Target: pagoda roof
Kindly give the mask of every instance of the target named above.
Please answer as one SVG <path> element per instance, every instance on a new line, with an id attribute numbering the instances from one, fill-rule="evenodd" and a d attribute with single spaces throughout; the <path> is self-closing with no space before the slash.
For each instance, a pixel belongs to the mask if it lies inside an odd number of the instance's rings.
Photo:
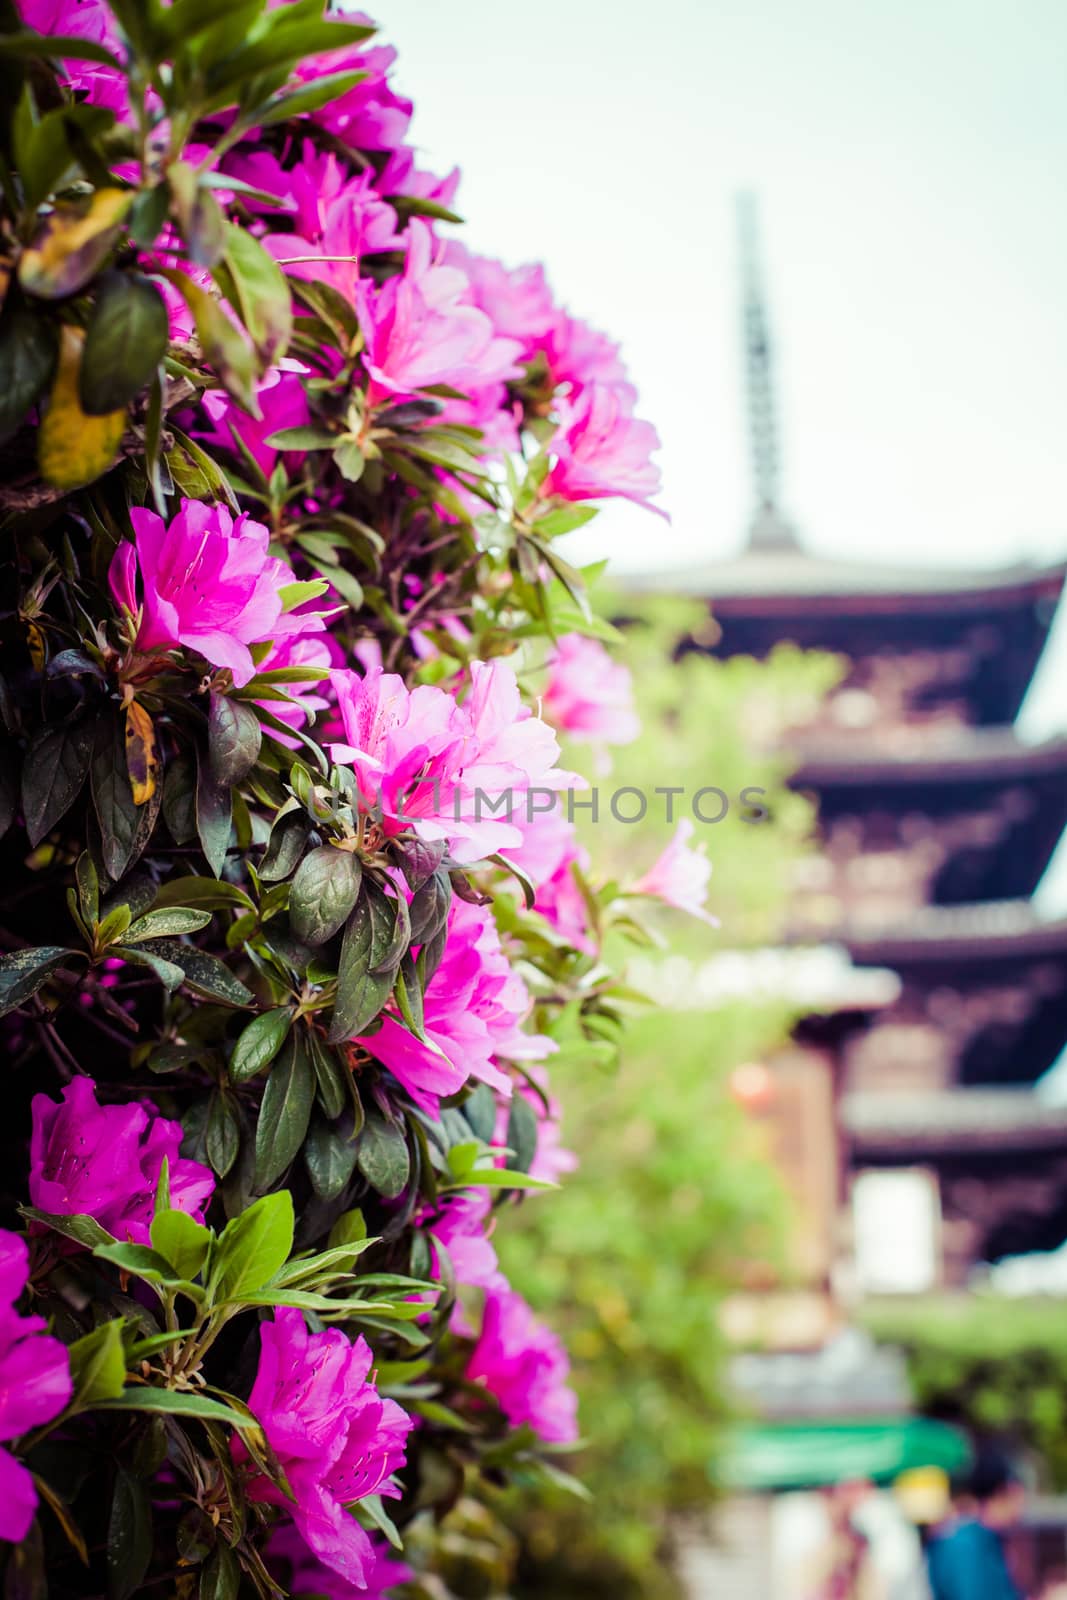
<path id="1" fill-rule="evenodd" d="M 887 966 L 896 969 L 945 965 L 979 965 L 1055 957 L 1067 960 L 1067 918 L 1049 919 L 1039 915 L 1029 900 L 1009 900 L 957 907 L 926 906 L 911 914 L 906 923 L 874 931 L 844 931 L 840 937 L 854 961 L 861 965 Z"/>
<path id="2" fill-rule="evenodd" d="M 718 615 L 789 616 L 802 604 L 806 614 L 813 609 L 825 612 L 927 610 L 940 615 L 951 609 L 964 612 L 1027 606 L 1042 598 L 1057 599 L 1067 578 L 1067 562 L 1045 566 L 1027 562 L 996 569 L 889 564 L 812 555 L 797 547 L 746 550 L 733 559 L 623 579 L 627 588 L 641 592 L 668 592 L 707 597 Z"/>
<path id="3" fill-rule="evenodd" d="M 1049 1104 L 1029 1088 L 956 1088 L 951 1090 L 922 1093 L 853 1093 L 843 1097 L 840 1107 L 841 1122 L 856 1156 L 914 1159 L 961 1152 L 1050 1150 L 1067 1152 L 1067 1106 Z"/>
<path id="4" fill-rule="evenodd" d="M 893 741 L 864 741 L 862 736 L 850 735 L 847 744 L 804 738 L 801 763 L 792 781 L 799 787 L 828 788 L 864 788 L 870 785 L 910 788 L 931 785 L 968 785 L 1036 780 L 1046 776 L 1057 777 L 1067 772 L 1067 734 L 1034 744 L 1022 740 L 1011 726 L 954 729 L 946 736 L 931 737 L 925 730 L 899 729 Z M 1067 793 L 1063 806 L 1067 815 Z"/>

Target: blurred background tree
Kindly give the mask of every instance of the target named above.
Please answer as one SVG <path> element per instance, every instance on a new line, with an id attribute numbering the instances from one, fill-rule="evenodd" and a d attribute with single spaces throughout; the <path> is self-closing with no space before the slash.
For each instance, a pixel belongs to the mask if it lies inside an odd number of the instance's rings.
<path id="1" fill-rule="evenodd" d="M 771 750 L 802 700 L 823 694 L 838 670 L 832 660 L 784 650 L 766 664 L 738 658 L 722 664 L 694 651 L 673 659 L 677 642 L 709 626 L 704 608 L 671 598 L 637 602 L 630 596 L 607 611 L 623 618 L 626 640 L 621 656 L 633 673 L 643 732 L 635 743 L 615 751 L 611 773 L 602 776 L 596 859 L 611 863 L 622 883 L 646 869 L 674 831 L 654 786 L 683 787 L 674 816 L 689 815 L 692 792 L 713 785 L 730 797 L 725 820 L 695 829 L 715 862 L 709 903 L 723 925 L 718 931 L 666 910 L 659 919 L 671 950 L 641 962 L 639 987 L 670 982 L 673 1008 L 657 1015 L 636 1011 L 624 1034 L 620 1064 L 606 1068 L 581 1051 L 558 1062 L 552 1073 L 566 1107 L 564 1141 L 581 1159 L 548 1209 L 532 1198 L 499 1246 L 504 1269 L 536 1306 L 550 1306 L 574 1359 L 587 1445 L 575 1469 L 592 1492 L 588 1503 L 563 1492 L 511 1500 L 505 1508 L 521 1540 L 518 1595 L 652 1600 L 678 1593 L 669 1569 L 670 1526 L 675 1515 L 707 1504 L 714 1494 L 714 1461 L 730 1411 L 724 1385 L 726 1346 L 718 1323 L 722 1299 L 739 1286 L 750 1263 L 776 1261 L 784 1223 L 782 1197 L 757 1135 L 729 1088 L 732 1070 L 780 1042 L 794 1017 L 788 1001 L 755 996 L 697 1009 L 680 989 L 723 951 L 758 946 L 780 935 L 792 863 L 807 846 L 811 813 L 806 801 L 785 789 L 789 755 Z M 604 816 L 611 790 L 628 785 L 649 794 L 648 816 L 638 825 L 624 826 Z M 747 787 L 766 789 L 767 821 L 746 821 L 739 795 Z"/>

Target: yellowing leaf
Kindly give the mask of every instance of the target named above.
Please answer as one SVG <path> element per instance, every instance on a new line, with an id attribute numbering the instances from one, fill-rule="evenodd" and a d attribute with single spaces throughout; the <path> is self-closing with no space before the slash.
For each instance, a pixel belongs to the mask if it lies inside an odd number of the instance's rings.
<path id="1" fill-rule="evenodd" d="M 33 244 L 21 253 L 18 270 L 19 281 L 29 293 L 48 299 L 65 298 L 82 287 L 97 273 L 121 235 L 123 222 L 132 204 L 133 192 L 112 188 L 103 188 L 95 192 L 87 207 L 84 203 L 59 203 L 42 219 Z"/>
<path id="2" fill-rule="evenodd" d="M 65 325 L 61 331 L 58 367 L 47 410 L 38 433 L 38 460 L 42 478 L 59 489 L 74 489 L 93 481 L 108 469 L 114 461 L 125 429 L 125 411 L 121 410 L 97 417 L 86 415 L 80 404 L 78 378 L 85 336 L 82 330 Z"/>
<path id="3" fill-rule="evenodd" d="M 155 793 L 158 762 L 154 729 L 150 715 L 136 700 L 127 705 L 125 725 L 125 746 L 127 766 L 134 802 L 138 806 L 144 805 Z"/>

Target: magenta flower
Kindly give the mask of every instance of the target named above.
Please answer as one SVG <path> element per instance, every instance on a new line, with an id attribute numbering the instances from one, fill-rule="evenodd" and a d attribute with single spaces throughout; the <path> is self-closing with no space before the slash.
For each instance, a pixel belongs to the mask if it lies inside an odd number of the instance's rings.
<path id="1" fill-rule="evenodd" d="M 202 406 L 214 428 L 199 435 L 206 443 L 240 454 L 238 440 L 244 445 L 264 475 L 269 477 L 278 459 L 279 451 L 267 443 L 272 434 L 283 429 L 308 425 L 310 417 L 303 381 L 309 369 L 297 360 L 285 358 L 254 387 L 261 416 L 255 419 L 235 403 L 231 396 L 220 390 L 208 390 L 202 397 Z M 287 459 L 300 460 L 305 452 L 286 452 Z"/>
<path id="2" fill-rule="evenodd" d="M 37 1316 L 22 1317 L 14 1308 L 28 1278 L 28 1250 L 23 1238 L 0 1229 L 0 1439 L 4 1444 L 57 1416 L 69 1402 L 73 1391 L 67 1349 L 60 1341 L 46 1334 L 45 1320 Z M 38 1499 L 31 1472 L 6 1449 L 0 1449 L 0 1539 L 18 1543 L 26 1537 L 33 1521 Z"/>
<path id="3" fill-rule="evenodd" d="M 546 718 L 558 729 L 574 738 L 600 744 L 625 744 L 633 741 L 641 730 L 634 706 L 632 676 L 625 666 L 614 661 L 602 643 L 578 634 L 568 634 L 560 638 L 548 661 L 549 675 L 542 702 Z"/>
<path id="4" fill-rule="evenodd" d="M 454 204 L 461 176 L 459 168 L 455 167 L 443 177 L 416 167 L 414 150 L 405 145 L 391 152 L 377 180 L 377 188 L 383 196 L 402 196 L 431 201 L 450 210 Z"/>
<path id="5" fill-rule="evenodd" d="M 284 1581 L 286 1592 L 298 1600 L 305 1596 L 320 1600 L 385 1600 L 390 1590 L 414 1578 L 413 1570 L 398 1559 L 384 1540 L 372 1537 L 362 1583 L 354 1585 L 318 1560 L 305 1543 L 292 1523 L 284 1523 L 272 1531 L 266 1554 L 271 1570 Z"/>
<path id="6" fill-rule="evenodd" d="M 364 76 L 344 94 L 311 113 L 311 118 L 349 147 L 361 151 L 395 151 L 404 140 L 412 115 L 412 101 L 396 94 L 387 81 L 397 56 L 393 47 L 354 45 L 311 57 L 295 69 L 295 76 L 299 81 L 314 82 L 325 74 L 358 71 Z M 366 14 L 336 10 L 326 15 L 354 23 L 371 24 Z"/>
<path id="7" fill-rule="evenodd" d="M 521 1025 L 531 1006 L 529 991 L 503 952 L 493 918 L 487 909 L 457 901 L 450 910 L 447 940 L 442 960 L 427 986 L 424 999 L 424 1029 L 428 1042 L 423 1042 L 387 1013 L 376 1032 L 357 1041 L 398 1079 L 418 1105 L 436 1112 L 438 1098 L 457 1092 L 471 1078 L 488 1083 L 505 1094 L 511 1093 L 511 1079 L 497 1064 L 498 1056 L 508 1060 L 539 1060 L 557 1048 L 548 1037 L 524 1033 Z"/>
<path id="8" fill-rule="evenodd" d="M 110 9 L 104 0 L 19 0 L 18 8 L 25 25 L 43 35 L 82 39 L 102 45 L 122 61 L 124 54 Z M 125 73 L 104 64 L 70 58 L 63 62 L 63 74 L 69 87 L 81 101 L 113 112 L 120 122 L 133 121 Z"/>
<path id="9" fill-rule="evenodd" d="M 390 278 L 378 289 L 365 279 L 357 285 L 356 309 L 366 343 L 365 362 L 369 376 L 368 401 L 377 403 L 387 396 L 411 396 L 430 385 L 445 384 L 463 391 L 482 387 L 519 375 L 516 359 L 522 351 L 517 341 L 497 337 L 488 316 L 469 301 L 469 284 L 462 270 L 443 264 L 430 226 L 420 219 L 413 219 L 407 231 L 408 245 L 404 273 Z"/>
<path id="10" fill-rule="evenodd" d="M 355 300 L 360 277 L 360 258 L 364 255 L 404 249 L 405 238 L 397 232 L 397 213 L 378 193 L 368 172 L 353 177 L 334 155 L 317 153 L 307 140 L 300 164 L 287 172 L 265 153 L 251 157 L 241 175 L 285 196 L 295 213 L 293 233 L 269 233 L 262 242 L 291 275 L 330 283 L 350 300 Z M 261 170 L 267 162 L 277 171 Z"/>
<path id="11" fill-rule="evenodd" d="M 182 646 L 204 657 L 212 666 L 229 668 L 236 686 L 246 685 L 256 670 L 248 646 L 316 627 L 313 617 L 283 617 L 279 590 L 294 579 L 289 567 L 269 554 L 269 530 L 242 513 L 235 521 L 226 507 L 185 499 L 168 527 L 156 513 L 135 506 L 129 513 L 136 541 L 120 543 L 110 565 L 109 580 L 115 601 L 139 618 L 135 646 L 145 652 Z M 143 598 L 137 601 L 136 576 L 139 569 Z"/>
<path id="12" fill-rule="evenodd" d="M 553 460 L 541 493 L 574 502 L 615 497 L 626 498 L 666 518 L 666 514 L 650 500 L 661 488 L 660 468 L 649 459 L 661 442 L 653 425 L 632 417 L 630 394 L 623 388 L 596 383 L 584 387 L 573 400 L 564 399 L 557 403 L 561 421 L 549 444 Z"/>
<path id="13" fill-rule="evenodd" d="M 558 805 L 549 811 L 535 815 L 528 824 L 524 821 L 522 843 L 516 848 L 508 848 L 502 854 L 521 868 L 536 886 L 535 910 L 545 917 L 562 939 L 587 954 L 596 954 L 596 944 L 589 932 L 589 909 L 572 870 L 575 865 L 586 872 L 591 864 L 588 852 L 578 843 L 575 827 Z"/>
<path id="14" fill-rule="evenodd" d="M 524 1068 L 531 1082 L 520 1082 L 516 1091 L 527 1100 L 534 1112 L 538 1123 L 538 1135 L 535 1156 L 529 1167 L 531 1176 L 557 1184 L 563 1176 L 577 1169 L 579 1164 L 577 1154 L 563 1146 L 561 1138 L 561 1107 L 558 1099 L 550 1094 L 548 1071 L 542 1064 L 530 1063 Z M 499 1102 L 493 1145 L 506 1148 L 510 1108 L 507 1102 Z"/>
<path id="15" fill-rule="evenodd" d="M 458 241 L 450 239 L 445 246 L 445 261 L 463 271 L 467 278 L 471 301 L 488 316 L 498 335 L 517 340 L 522 347 L 523 358 L 527 359 L 547 342 L 560 317 L 546 280 L 543 265 L 530 263 L 511 270 L 495 259 L 474 254 Z"/>
<path id="16" fill-rule="evenodd" d="M 621 358 L 618 344 L 606 335 L 564 311 L 559 310 L 538 347 L 545 360 L 553 387 L 572 397 L 593 384 L 616 388 L 625 403 L 630 404 L 636 399 L 636 392 L 628 381 L 626 368 Z"/>
<path id="17" fill-rule="evenodd" d="M 446 840 L 455 859 L 468 863 L 522 842 L 521 821 L 531 789 L 553 790 L 578 781 L 555 766 L 560 751 L 554 732 L 522 704 L 514 673 L 503 661 L 471 664 L 471 690 L 462 706 L 437 686 L 420 686 L 410 692 L 401 678 L 373 667 L 362 676 L 350 670 L 334 670 L 330 676 L 346 739 L 330 746 L 334 761 L 352 766 L 364 806 L 369 811 L 380 807 L 384 828 L 390 836 L 411 828 L 428 841 Z"/>
<path id="18" fill-rule="evenodd" d="M 468 1362 L 467 1379 L 483 1385 L 496 1399 L 512 1428 L 527 1425 L 546 1442 L 571 1443 L 577 1438 L 577 1396 L 567 1384 L 570 1362 L 557 1336 L 537 1319 L 521 1296 L 509 1288 L 489 1290 L 486 1297 L 481 1333 Z"/>
<path id="19" fill-rule="evenodd" d="M 261 1323 L 259 1364 L 248 1405 L 262 1426 L 294 1493 L 295 1505 L 276 1485 L 250 1467 L 249 1497 L 284 1508 L 291 1515 L 296 1529 L 314 1557 L 356 1589 L 366 1589 L 377 1559 L 374 1542 L 345 1508 L 368 1495 L 397 1496 L 392 1476 L 404 1463 L 407 1437 L 413 1421 L 395 1401 L 381 1398 L 369 1376 L 373 1355 L 362 1336 L 352 1342 L 338 1329 L 309 1333 L 302 1314 L 293 1308 L 277 1308 L 273 1322 Z M 239 1440 L 233 1447 L 238 1462 L 250 1459 Z"/>
<path id="20" fill-rule="evenodd" d="M 445 1251 L 457 1283 L 470 1287 L 499 1288 L 505 1284 L 490 1237 L 491 1196 L 486 1189 L 465 1191 L 445 1197 L 437 1206 L 428 1208 L 418 1220 L 420 1224 Z M 439 1259 L 433 1252 L 433 1273 L 440 1277 Z"/>
<path id="21" fill-rule="evenodd" d="M 200 1220 L 216 1184 L 209 1168 L 179 1155 L 183 1134 L 180 1123 L 159 1116 L 150 1102 L 99 1106 L 92 1079 L 77 1076 L 64 1090 L 61 1104 L 40 1093 L 31 1102 L 32 1118 L 30 1196 L 33 1206 L 56 1215 L 88 1214 L 119 1240 L 148 1244 L 157 1185 L 164 1158 L 168 1160 L 171 1206 Z"/>
<path id="22" fill-rule="evenodd" d="M 679 821 L 674 837 L 650 869 L 629 887 L 628 893 L 656 898 L 673 907 L 687 912 L 714 927 L 720 926 L 718 920 L 705 910 L 705 905 L 712 866 L 706 855 L 706 846 L 703 842 L 695 848 L 688 846 L 694 830 L 693 822 L 687 817 Z"/>

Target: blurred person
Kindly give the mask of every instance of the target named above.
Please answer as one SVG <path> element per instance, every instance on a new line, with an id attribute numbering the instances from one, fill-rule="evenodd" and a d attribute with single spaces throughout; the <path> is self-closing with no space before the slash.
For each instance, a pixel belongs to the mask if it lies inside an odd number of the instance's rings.
<path id="1" fill-rule="evenodd" d="M 1009 1571 L 1002 1535 L 1021 1518 L 1026 1491 L 1009 1459 L 998 1450 L 986 1449 L 979 1453 L 962 1495 L 958 1497 L 955 1515 L 932 1535 L 927 1549 L 928 1576 L 934 1600 L 1026 1600 Z"/>
<path id="2" fill-rule="evenodd" d="M 853 1480 L 832 1486 L 823 1493 L 827 1517 L 827 1534 L 805 1571 L 804 1600 L 888 1600 L 887 1590 L 875 1566 L 871 1540 L 860 1524 L 858 1513 L 871 1492 L 871 1485 L 865 1481 Z"/>

